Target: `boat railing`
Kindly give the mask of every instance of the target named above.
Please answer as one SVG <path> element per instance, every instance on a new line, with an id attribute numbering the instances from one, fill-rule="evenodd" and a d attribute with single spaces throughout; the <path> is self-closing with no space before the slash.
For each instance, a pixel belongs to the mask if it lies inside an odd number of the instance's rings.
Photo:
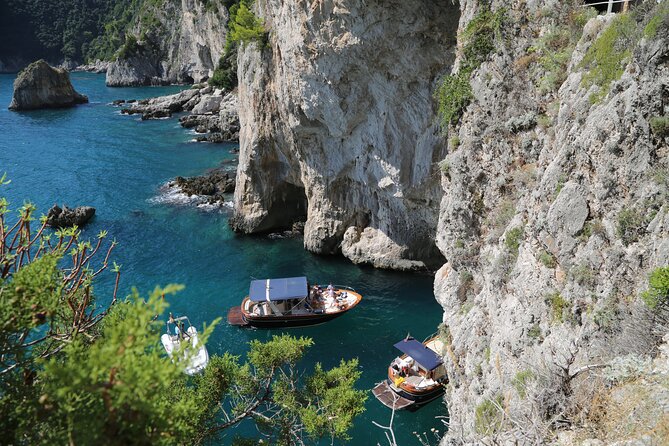
<path id="1" fill-rule="evenodd" d="M 355 292 L 357 292 L 354 288 L 346 285 L 333 285 L 334 288 L 341 290 L 343 289 L 344 290 Z"/>

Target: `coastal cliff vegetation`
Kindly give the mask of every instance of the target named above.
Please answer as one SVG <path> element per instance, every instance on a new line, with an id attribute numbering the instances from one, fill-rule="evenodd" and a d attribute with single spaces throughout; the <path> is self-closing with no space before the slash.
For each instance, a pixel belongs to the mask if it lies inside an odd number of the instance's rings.
<path id="1" fill-rule="evenodd" d="M 446 396 L 451 420 L 443 445 L 470 443 L 570 444 L 646 441 L 663 445 L 669 437 L 666 409 L 659 409 L 652 401 L 667 401 L 668 286 L 669 240 L 667 135 L 664 124 L 667 114 L 667 37 L 669 30 L 669 4 L 665 1 L 630 2 L 628 11 L 603 15 L 579 1 L 530 4 L 528 2 L 462 1 L 457 61 L 438 86 L 439 119 L 449 138 L 449 152 L 439 164 L 445 189 L 436 241 L 449 261 L 436 273 L 435 294 L 443 307 L 450 383 Z"/>

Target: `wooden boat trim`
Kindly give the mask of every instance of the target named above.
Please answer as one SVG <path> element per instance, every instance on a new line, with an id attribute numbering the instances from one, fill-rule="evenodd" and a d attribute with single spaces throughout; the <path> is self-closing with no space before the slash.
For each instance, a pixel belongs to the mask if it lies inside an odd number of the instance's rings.
<path id="1" fill-rule="evenodd" d="M 241 312 L 244 318 L 247 322 L 256 321 L 285 320 L 291 320 L 295 321 L 332 317 L 343 314 L 357 306 L 362 299 L 362 295 L 351 288 L 338 285 L 335 291 L 340 293 L 344 290 L 349 295 L 354 295 L 356 300 L 345 308 L 334 311 L 318 313 L 297 314 L 271 315 L 258 315 L 251 313 L 246 310 L 250 298 L 247 295 L 243 300 L 240 306 Z"/>

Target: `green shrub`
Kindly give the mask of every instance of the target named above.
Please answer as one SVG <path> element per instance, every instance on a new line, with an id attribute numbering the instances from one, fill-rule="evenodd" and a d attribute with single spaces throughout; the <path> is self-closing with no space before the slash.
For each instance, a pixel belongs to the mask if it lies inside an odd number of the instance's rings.
<path id="1" fill-rule="evenodd" d="M 524 370 L 517 373 L 512 380 L 512 384 L 516 390 L 520 397 L 524 399 L 527 395 L 527 386 L 529 382 L 534 379 L 535 375 L 531 370 Z"/>
<path id="2" fill-rule="evenodd" d="M 537 125 L 542 128 L 545 129 L 551 126 L 552 124 L 552 118 L 546 114 L 542 114 L 537 117 Z"/>
<path id="3" fill-rule="evenodd" d="M 116 55 L 117 59 L 127 59 L 136 55 L 140 47 L 137 38 L 131 34 L 126 35 L 126 36 L 124 45 L 120 48 Z"/>
<path id="4" fill-rule="evenodd" d="M 543 35 L 537 39 L 536 44 L 527 51 L 531 54 L 536 56 L 532 59 L 536 61 L 535 73 L 538 77 L 537 87 L 540 93 L 544 94 L 556 91 L 566 78 L 568 72 L 567 67 L 577 43 L 581 36 L 584 26 L 590 18 L 596 16 L 597 12 L 592 8 L 570 9 L 555 19 L 559 24 L 553 26 Z"/>
<path id="5" fill-rule="evenodd" d="M 654 269 L 649 276 L 649 289 L 640 294 L 642 299 L 648 307 L 654 310 L 661 306 L 666 305 L 669 301 L 669 266 Z"/>
<path id="6" fill-rule="evenodd" d="M 644 29 L 644 35 L 646 38 L 653 39 L 658 35 L 658 31 L 662 30 L 666 32 L 669 27 L 669 5 L 666 1 L 659 4 Z"/>
<path id="7" fill-rule="evenodd" d="M 551 309 L 552 319 L 554 323 L 562 323 L 566 321 L 569 317 L 571 310 L 571 303 L 564 299 L 559 292 L 555 292 L 546 296 L 545 300 Z"/>
<path id="8" fill-rule="evenodd" d="M 538 323 L 535 323 L 528 331 L 528 337 L 535 340 L 539 340 L 541 336 L 541 329 Z"/>
<path id="9" fill-rule="evenodd" d="M 444 175 L 449 176 L 450 168 L 450 166 L 447 160 L 443 160 L 439 162 L 438 165 L 441 171 Z"/>
<path id="10" fill-rule="evenodd" d="M 449 125 L 455 125 L 459 120 L 466 107 L 473 97 L 473 95 L 469 81 L 470 72 L 461 70 L 459 73 L 451 75 L 445 76 L 442 80 L 437 90 L 436 96 L 439 106 L 439 112 L 442 128 L 447 129 Z"/>
<path id="11" fill-rule="evenodd" d="M 508 231 L 506 235 L 505 242 L 506 246 L 512 254 L 517 254 L 524 232 L 522 227 L 515 227 Z"/>
<path id="12" fill-rule="evenodd" d="M 545 250 L 542 250 L 539 255 L 539 259 L 542 264 L 548 268 L 554 268 L 557 266 L 557 262 L 555 258 L 552 254 Z"/>
<path id="13" fill-rule="evenodd" d="M 500 202 L 494 211 L 490 213 L 486 219 L 486 224 L 490 226 L 492 234 L 494 238 L 499 238 L 515 214 L 516 212 L 516 202 L 511 198 L 506 197 Z"/>
<path id="14" fill-rule="evenodd" d="M 635 209 L 623 209 L 618 216 L 617 233 L 623 244 L 627 246 L 637 241 L 644 232 L 648 222 L 646 217 L 639 211 Z"/>
<path id="15" fill-rule="evenodd" d="M 572 267 L 569 272 L 569 273 L 575 282 L 582 286 L 587 287 L 591 287 L 594 283 L 595 278 L 594 276 L 594 272 L 591 266 L 585 263 Z"/>
<path id="16" fill-rule="evenodd" d="M 456 151 L 460 144 L 460 140 L 458 136 L 454 136 L 449 139 L 449 145 L 452 151 Z"/>
<path id="17" fill-rule="evenodd" d="M 494 39 L 499 35 L 504 19 L 506 10 L 502 8 L 493 13 L 488 4 L 484 3 L 478 12 L 466 27 L 461 36 L 463 43 L 462 62 L 458 73 L 444 76 L 441 81 L 435 95 L 439 105 L 440 122 L 444 131 L 451 125 L 456 125 L 473 96 L 469 80 L 472 72 L 478 68 L 488 57 L 495 48 Z"/>
<path id="18" fill-rule="evenodd" d="M 212 76 L 208 81 L 210 85 L 228 90 L 232 90 L 237 87 L 238 83 L 237 72 L 237 44 L 233 44 L 228 46 L 226 44 L 226 49 L 224 53 L 221 57 L 216 67 Z"/>
<path id="19" fill-rule="evenodd" d="M 614 302 L 607 302 L 605 306 L 601 309 L 596 311 L 593 316 L 593 320 L 597 326 L 601 329 L 606 332 L 612 332 L 615 323 L 617 319 L 618 313 L 617 309 Z"/>
<path id="20" fill-rule="evenodd" d="M 484 435 L 488 435 L 499 431 L 503 425 L 503 399 L 501 395 L 498 395 L 493 398 L 485 401 L 476 407 L 475 412 L 475 426 L 477 432 Z"/>
<path id="21" fill-rule="evenodd" d="M 495 38 L 499 36 L 503 24 L 505 19 L 506 9 L 502 7 L 495 12 L 493 12 L 488 4 L 483 3 L 479 11 L 467 25 L 461 36 L 464 42 L 463 49 L 464 62 L 460 70 L 471 72 L 481 65 L 495 49 Z"/>
<path id="22" fill-rule="evenodd" d="M 651 118 L 649 122 L 652 131 L 656 136 L 660 137 L 664 137 L 669 136 L 669 116 L 657 116 Z"/>
<path id="23" fill-rule="evenodd" d="M 242 1 L 235 10 L 234 6 L 230 12 L 229 35 L 232 42 L 247 43 L 254 41 L 266 45 L 267 33 L 264 26 L 264 22 L 253 13 L 245 1 Z"/>
<path id="24" fill-rule="evenodd" d="M 595 84 L 601 88 L 590 97 L 592 103 L 599 102 L 608 92 L 610 84 L 621 77 L 632 53 L 631 49 L 637 39 L 637 27 L 635 22 L 629 14 L 620 14 L 615 17 L 607 28 L 589 48 L 582 61 L 580 67 L 586 69 L 582 81 L 582 86 L 588 89 Z"/>

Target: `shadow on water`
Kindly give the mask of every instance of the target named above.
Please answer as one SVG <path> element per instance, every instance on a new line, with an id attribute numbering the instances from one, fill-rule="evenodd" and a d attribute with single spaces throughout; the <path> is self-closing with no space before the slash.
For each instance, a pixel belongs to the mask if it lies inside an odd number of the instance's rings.
<path id="1" fill-rule="evenodd" d="M 6 172 L 12 183 L 3 187 L 3 194 L 16 208 L 26 199 L 32 200 L 44 214 L 52 204 L 89 205 L 97 208 L 96 218 L 84 230 L 84 236 L 93 238 L 103 228 L 120 243 L 112 258 L 123 266 L 121 294 L 126 296 L 134 285 L 145 295 L 158 284 L 183 283 L 187 289 L 169 300 L 174 314 L 186 313 L 197 326 L 223 316 L 247 294 L 250 279 L 306 275 L 312 282 L 348 284 L 360 291 L 365 298 L 355 310 L 329 323 L 309 328 L 290 330 L 292 334 L 312 337 L 316 343 L 303 360 L 303 367 L 311 369 L 317 361 L 328 367 L 337 365 L 340 359 L 358 358 L 363 372 L 359 387 L 369 389 L 386 377 L 388 364 L 397 354 L 392 345 L 409 333 L 421 340 L 434 332 L 441 321 L 442 309 L 433 298 L 431 276 L 397 273 L 356 266 L 341 258 L 313 255 L 302 250 L 302 240 L 298 238 L 241 237 L 234 234 L 227 224 L 228 212 L 207 211 L 189 206 L 169 206 L 155 201 L 163 184 L 176 176 L 196 175 L 238 157 L 230 152 L 234 145 L 197 144 L 190 142 L 193 136 L 179 126 L 176 119 L 143 122 L 133 117 L 119 115 L 119 108 L 108 105 L 115 99 L 136 99 L 177 92 L 184 87 L 159 87 L 111 89 L 104 86 L 104 76 L 86 73 L 76 73 L 71 76 L 76 89 L 90 97 L 91 104 L 70 109 L 17 113 L 0 110 L 0 172 Z M 420 445 L 412 432 L 428 432 L 433 428 L 443 430 L 443 424 L 434 417 L 446 415 L 444 404 L 436 401 L 414 413 L 403 412 L 396 414 L 395 427 L 399 445 Z M 209 342 L 210 354 L 229 352 L 243 356 L 251 339 L 269 339 L 276 331 L 240 329 L 221 322 Z M 373 398 L 370 391 L 365 413 L 356 421 L 350 445 L 386 444 L 383 432 L 372 425 L 372 421 L 387 424 L 391 413 Z M 10 104 L 13 76 L 0 74 L 0 104 Z M 96 293 L 101 302 L 108 298 L 113 279 L 110 273 L 97 284 Z M 254 432 L 248 424 L 232 431 L 231 435 Z M 230 444 L 230 436 L 220 443 Z"/>

